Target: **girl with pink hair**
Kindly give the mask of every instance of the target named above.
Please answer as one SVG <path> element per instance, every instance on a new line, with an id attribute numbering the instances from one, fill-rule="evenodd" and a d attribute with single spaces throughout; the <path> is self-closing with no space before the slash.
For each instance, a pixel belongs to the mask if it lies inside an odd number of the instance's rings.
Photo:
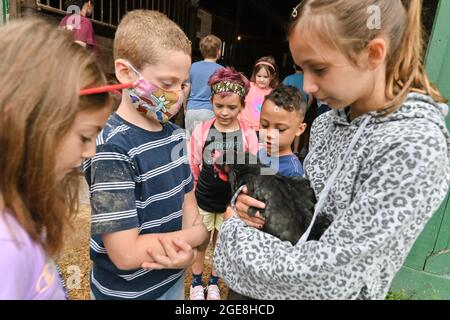
<path id="1" fill-rule="evenodd" d="M 223 68 L 217 70 L 210 78 L 208 83 L 211 87 L 211 101 L 213 105 L 215 117 L 211 120 L 200 124 L 194 129 L 190 143 L 190 165 L 194 177 L 195 193 L 200 213 L 203 217 L 203 221 L 210 233 L 214 231 L 213 242 L 215 247 L 217 235 L 222 223 L 225 210 L 231 199 L 231 189 L 229 183 L 220 179 L 219 174 L 215 167 L 215 162 L 219 156 L 231 150 L 256 154 L 258 150 L 258 143 L 256 132 L 244 122 L 239 120 L 238 116 L 245 106 L 245 99 L 250 87 L 249 81 L 243 75 L 232 68 Z M 198 256 L 192 267 L 193 274 L 190 295 L 191 300 L 205 300 L 202 276 L 204 265 L 205 252 L 198 251 Z M 220 294 L 217 275 L 212 268 L 207 291 L 207 300 L 220 300 Z"/>

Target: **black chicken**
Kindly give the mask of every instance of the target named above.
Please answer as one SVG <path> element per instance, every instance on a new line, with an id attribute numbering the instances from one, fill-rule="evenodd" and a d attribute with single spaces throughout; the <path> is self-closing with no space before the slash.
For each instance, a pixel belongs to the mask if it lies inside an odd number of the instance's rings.
<path id="1" fill-rule="evenodd" d="M 265 203 L 266 209 L 249 208 L 248 212 L 249 216 L 255 216 L 258 210 L 266 221 L 262 230 L 282 240 L 296 244 L 302 235 L 308 228 L 313 217 L 316 200 L 313 190 L 308 179 L 300 177 L 285 177 L 274 173 L 270 174 L 271 169 L 264 166 L 252 155 L 248 153 L 227 152 L 222 158 L 217 159 L 216 167 L 222 180 L 226 171 L 233 195 L 243 184 L 247 186 L 249 196 Z M 318 216 L 307 240 L 318 240 L 330 223 L 326 218 Z M 230 290 L 228 300 L 241 300 L 249 298 Z"/>

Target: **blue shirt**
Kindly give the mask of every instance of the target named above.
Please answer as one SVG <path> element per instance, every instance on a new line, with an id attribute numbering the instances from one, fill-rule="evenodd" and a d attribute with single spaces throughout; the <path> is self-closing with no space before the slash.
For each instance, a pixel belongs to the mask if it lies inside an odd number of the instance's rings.
<path id="1" fill-rule="evenodd" d="M 91 225 L 90 255 L 93 262 L 93 269 L 91 275 L 91 289 L 97 299 L 157 299 L 170 289 L 183 274 L 184 270 L 119 270 L 110 259 L 102 241 L 102 234 L 138 228 L 140 235 L 155 233 L 165 233 L 180 230 L 182 226 L 184 195 L 193 190 L 193 180 L 188 162 L 187 155 L 182 153 L 185 148 L 185 132 L 170 122 L 164 125 L 161 132 L 150 132 L 125 121 L 114 113 L 109 119 L 97 139 L 97 154 L 84 164 L 85 176 L 90 189 L 92 210 Z M 173 150 L 181 150 L 174 155 L 172 155 Z"/>
<path id="2" fill-rule="evenodd" d="M 268 155 L 266 149 L 260 149 L 258 152 L 258 158 L 261 163 L 275 170 L 277 174 L 287 177 L 303 177 L 304 173 L 302 165 L 297 156 L 293 154 L 288 155 L 279 157 L 272 157 Z"/>
<path id="3" fill-rule="evenodd" d="M 285 85 L 289 85 L 298 88 L 304 97 L 306 102 L 308 102 L 308 95 L 305 93 L 303 88 L 304 84 L 304 76 L 305 75 L 296 73 L 291 75 L 290 75 L 285 78 L 282 83 Z"/>
<path id="4" fill-rule="evenodd" d="M 211 89 L 208 83 L 210 76 L 217 70 L 224 67 L 216 63 L 207 61 L 200 61 L 192 64 L 190 71 L 190 78 L 191 88 L 189 98 L 187 104 L 187 110 L 195 110 L 206 109 L 213 110 L 213 106 L 211 102 Z"/>
<path id="5" fill-rule="evenodd" d="M 317 101 L 318 111 L 318 115 L 320 115 L 327 112 L 331 110 L 331 109 L 327 104 L 320 102 L 322 101 Z"/>

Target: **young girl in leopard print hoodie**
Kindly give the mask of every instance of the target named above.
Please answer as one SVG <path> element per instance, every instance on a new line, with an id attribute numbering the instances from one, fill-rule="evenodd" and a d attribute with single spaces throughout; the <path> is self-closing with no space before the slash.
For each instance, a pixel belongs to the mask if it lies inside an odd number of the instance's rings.
<path id="1" fill-rule="evenodd" d="M 289 44 L 295 63 L 303 68 L 305 75 L 304 91 L 331 106 L 334 110 L 319 117 L 312 126 L 310 153 L 305 161 L 305 172 L 310 181 L 318 199 L 315 210 L 315 215 L 325 215 L 333 222 L 318 241 L 306 241 L 307 234 L 294 246 L 253 228 L 263 225 L 262 218 L 250 218 L 246 213 L 249 206 L 263 208 L 263 204 L 243 194 L 239 195 L 235 210 L 228 209 L 214 255 L 214 264 L 218 273 L 234 291 L 259 299 L 384 299 L 395 274 L 400 269 L 415 241 L 446 195 L 450 180 L 449 152 L 450 140 L 442 110 L 446 101 L 428 79 L 422 63 L 421 14 L 422 0 L 410 0 L 406 6 L 399 0 L 304 0 L 296 7 L 293 14 L 294 20 L 289 32 Z"/>

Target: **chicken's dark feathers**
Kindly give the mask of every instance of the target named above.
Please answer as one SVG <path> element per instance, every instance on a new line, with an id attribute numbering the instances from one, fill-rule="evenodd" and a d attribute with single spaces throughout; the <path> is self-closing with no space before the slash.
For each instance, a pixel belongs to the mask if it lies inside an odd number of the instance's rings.
<path id="1" fill-rule="evenodd" d="M 294 245 L 297 243 L 301 236 L 307 229 L 313 217 L 316 200 L 315 195 L 309 180 L 301 177 L 286 177 L 276 174 L 268 174 L 268 168 L 259 163 L 254 156 L 247 153 L 243 154 L 236 154 L 232 157 L 227 156 L 227 159 L 241 159 L 240 162 L 234 164 L 226 163 L 217 166 L 228 173 L 233 195 L 239 187 L 245 184 L 247 186 L 249 196 L 265 203 L 267 207 L 263 210 L 249 207 L 248 214 L 253 217 L 258 210 L 265 218 L 266 222 L 262 230 L 278 238 L 283 241 L 288 241 Z M 330 223 L 327 217 L 318 216 L 316 220 L 309 237 L 308 240 L 318 240 L 326 229 Z M 230 290 L 229 299 L 238 300 L 248 298 Z"/>

